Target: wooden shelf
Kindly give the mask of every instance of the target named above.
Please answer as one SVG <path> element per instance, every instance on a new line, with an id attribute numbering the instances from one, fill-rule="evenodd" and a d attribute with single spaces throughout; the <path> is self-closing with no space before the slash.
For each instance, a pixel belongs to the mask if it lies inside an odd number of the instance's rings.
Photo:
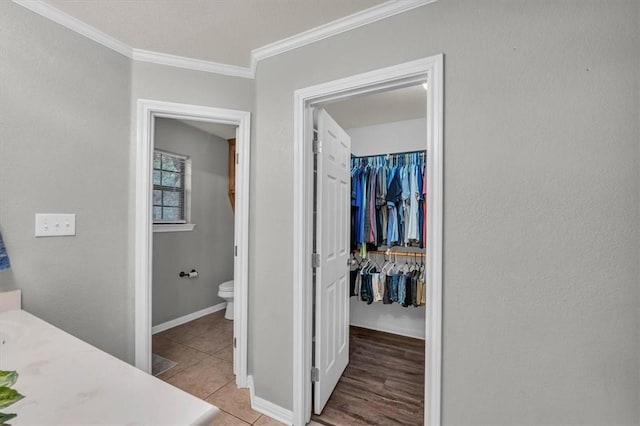
<path id="1" fill-rule="evenodd" d="M 366 254 L 389 255 L 397 256 L 420 257 L 426 257 L 426 252 L 425 254 L 424 249 L 420 249 L 414 248 L 415 251 L 403 251 L 389 250 L 391 249 L 377 251 L 375 250 L 367 250 Z M 360 249 L 352 252 L 356 255 L 360 254 Z M 396 248 L 411 248 L 409 247 L 393 247 Z"/>

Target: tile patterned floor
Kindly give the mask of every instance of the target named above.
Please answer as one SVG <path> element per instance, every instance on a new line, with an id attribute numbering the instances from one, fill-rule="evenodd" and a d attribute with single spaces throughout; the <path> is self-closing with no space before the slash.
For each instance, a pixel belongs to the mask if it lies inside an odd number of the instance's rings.
<path id="1" fill-rule="evenodd" d="M 352 327 L 350 331 L 350 363 L 321 416 L 314 416 L 308 426 L 345 425 L 422 425 L 424 362 L 424 343 L 418 340 Z M 249 389 L 236 389 L 233 372 L 232 357 L 233 322 L 224 319 L 224 312 L 220 311 L 154 335 L 152 352 L 177 363 L 157 377 L 220 408 L 221 414 L 209 425 L 240 426 L 252 425 L 261 426 L 283 425 L 277 421 L 251 409 Z M 372 362 L 372 353 L 377 361 Z"/>
<path id="2" fill-rule="evenodd" d="M 224 311 L 220 311 L 154 335 L 152 344 L 154 353 L 177 363 L 174 367 L 157 376 L 159 378 L 197 397 L 216 405 L 223 412 L 209 425 L 240 426 L 252 425 L 265 426 L 281 425 L 283 424 L 251 409 L 250 404 L 249 389 L 236 389 L 233 372 L 232 355 L 233 322 L 224 318 Z"/>

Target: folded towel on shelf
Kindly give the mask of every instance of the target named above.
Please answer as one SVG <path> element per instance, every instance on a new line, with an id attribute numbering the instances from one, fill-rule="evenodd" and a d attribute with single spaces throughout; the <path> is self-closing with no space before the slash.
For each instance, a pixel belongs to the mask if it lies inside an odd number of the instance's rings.
<path id="1" fill-rule="evenodd" d="M 4 242 L 2 236 L 1 231 L 0 234 L 0 270 L 10 269 L 10 262 Z"/>

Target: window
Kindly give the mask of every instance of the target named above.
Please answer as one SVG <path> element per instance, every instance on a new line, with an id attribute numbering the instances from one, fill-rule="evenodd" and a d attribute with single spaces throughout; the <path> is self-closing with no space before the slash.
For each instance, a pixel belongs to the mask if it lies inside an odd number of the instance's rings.
<path id="1" fill-rule="evenodd" d="M 188 157 L 177 155 L 155 149 L 153 165 L 153 223 L 162 225 L 175 224 L 186 224 L 190 222 L 190 194 L 191 162 Z"/>

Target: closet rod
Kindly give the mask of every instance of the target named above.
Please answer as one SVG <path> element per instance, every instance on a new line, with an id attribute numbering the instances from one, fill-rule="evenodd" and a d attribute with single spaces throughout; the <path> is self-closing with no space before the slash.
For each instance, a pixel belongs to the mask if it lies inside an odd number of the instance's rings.
<path id="1" fill-rule="evenodd" d="M 407 252 L 387 251 L 367 251 L 367 254 L 389 255 L 399 256 L 418 257 L 425 257 L 426 255 L 425 253 L 413 252 Z"/>
<path id="2" fill-rule="evenodd" d="M 351 157 L 353 159 L 360 159 L 372 157 L 378 157 L 395 156 L 411 154 L 415 154 L 426 155 L 426 150 L 419 150 L 415 151 L 410 151 L 400 152 L 390 153 L 378 154 L 362 156 L 356 156 L 352 154 Z"/>

